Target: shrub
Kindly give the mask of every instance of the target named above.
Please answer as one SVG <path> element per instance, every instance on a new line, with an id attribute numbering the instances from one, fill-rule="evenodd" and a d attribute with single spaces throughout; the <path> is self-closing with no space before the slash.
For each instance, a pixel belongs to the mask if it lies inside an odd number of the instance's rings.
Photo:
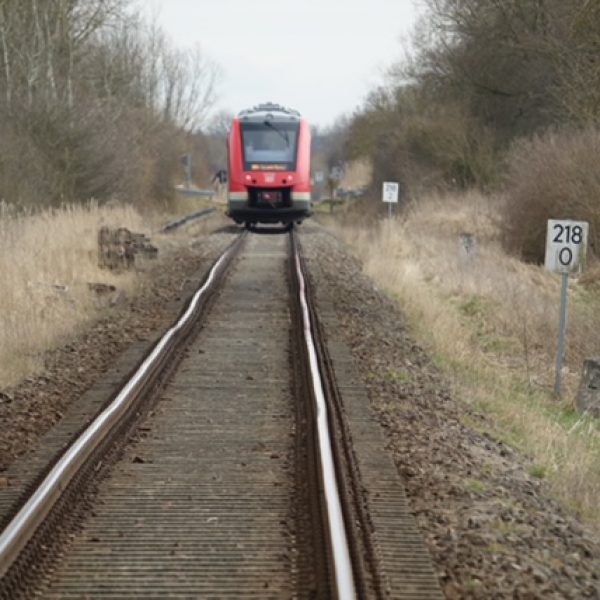
<path id="1" fill-rule="evenodd" d="M 547 219 L 571 219 L 588 221 L 590 225 L 590 250 L 596 254 L 600 249 L 600 176 L 600 129 L 593 127 L 580 130 L 553 130 L 526 140 L 517 141 L 510 151 L 507 159 L 505 219 L 504 243 L 507 249 L 518 254 L 525 260 L 541 263 L 544 259 Z"/>

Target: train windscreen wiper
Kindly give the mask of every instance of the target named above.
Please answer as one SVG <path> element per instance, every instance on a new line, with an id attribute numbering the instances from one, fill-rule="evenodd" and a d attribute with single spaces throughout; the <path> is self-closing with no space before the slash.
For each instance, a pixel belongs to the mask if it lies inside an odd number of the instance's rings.
<path id="1" fill-rule="evenodd" d="M 267 120 L 263 120 L 263 124 L 271 128 L 279 134 L 285 141 L 287 146 L 289 147 L 290 145 L 289 137 L 287 131 L 282 130 L 280 129 L 271 122 Z"/>

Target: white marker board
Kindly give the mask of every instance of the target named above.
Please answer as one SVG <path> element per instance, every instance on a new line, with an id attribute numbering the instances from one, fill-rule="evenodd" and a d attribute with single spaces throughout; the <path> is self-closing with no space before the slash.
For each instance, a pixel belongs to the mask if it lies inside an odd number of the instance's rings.
<path id="1" fill-rule="evenodd" d="M 383 202 L 390 203 L 398 203 L 399 189 L 399 182 L 383 182 L 382 195 Z"/>
<path id="2" fill-rule="evenodd" d="M 583 221 L 563 220 L 548 220 L 545 261 L 545 268 L 550 271 L 560 273 L 569 273 L 581 270 L 586 256 L 588 237 L 588 223 Z"/>

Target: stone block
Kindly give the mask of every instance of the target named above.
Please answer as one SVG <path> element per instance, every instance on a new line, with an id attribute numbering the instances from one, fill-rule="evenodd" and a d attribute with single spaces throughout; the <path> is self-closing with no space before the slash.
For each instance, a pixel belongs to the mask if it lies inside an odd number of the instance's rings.
<path id="1" fill-rule="evenodd" d="M 593 358 L 584 360 L 583 370 L 579 388 L 576 399 L 576 408 L 579 413 L 587 412 L 594 417 L 600 418 L 600 358 Z"/>

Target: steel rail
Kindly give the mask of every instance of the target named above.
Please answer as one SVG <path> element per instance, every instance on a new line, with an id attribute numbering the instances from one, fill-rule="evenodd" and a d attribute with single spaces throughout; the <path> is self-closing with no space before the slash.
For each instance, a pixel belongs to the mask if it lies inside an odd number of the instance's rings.
<path id="1" fill-rule="evenodd" d="M 238 247 L 239 238 L 231 244 L 213 265 L 202 286 L 195 292 L 186 309 L 174 325 L 170 327 L 139 366 L 134 374 L 114 399 L 90 424 L 61 457 L 38 487 L 0 535 L 0 579 L 5 575 L 67 487 L 102 441 L 114 430 L 137 398 L 140 391 L 144 386 L 146 377 L 159 365 L 165 354 L 176 342 L 176 336 L 192 322 L 201 299 L 212 286 L 220 269 L 231 257 Z"/>
<path id="2" fill-rule="evenodd" d="M 177 220 L 171 222 L 165 225 L 160 231 L 162 233 L 167 233 L 172 231 L 180 227 L 189 223 L 203 219 L 207 217 L 211 214 L 216 211 L 216 208 L 208 208 L 185 216 Z"/>
<path id="3" fill-rule="evenodd" d="M 315 344 L 313 330 L 306 293 L 306 286 L 297 246 L 293 243 L 295 269 L 299 287 L 299 296 L 305 344 L 309 362 L 309 371 L 311 375 L 311 383 L 316 406 L 316 421 L 320 463 L 330 541 L 333 555 L 332 559 L 337 597 L 341 600 L 352 600 L 356 598 L 354 575 L 338 486 L 329 428 L 327 407 Z"/>

